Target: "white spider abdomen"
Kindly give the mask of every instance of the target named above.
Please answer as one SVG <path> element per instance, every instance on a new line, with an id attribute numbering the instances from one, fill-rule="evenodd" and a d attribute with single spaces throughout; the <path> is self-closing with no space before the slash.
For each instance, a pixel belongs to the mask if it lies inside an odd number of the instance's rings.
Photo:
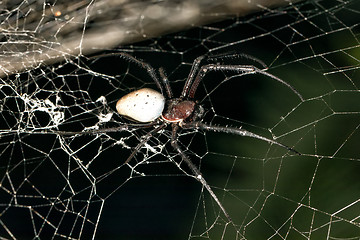
<path id="1" fill-rule="evenodd" d="M 116 105 L 116 108 L 119 114 L 130 118 L 136 121 L 141 122 L 150 122 L 154 120 L 159 117 L 162 113 L 165 105 L 165 100 L 164 96 L 160 93 L 152 89 L 148 88 L 143 88 L 138 90 L 131 92 L 119 99 Z"/>

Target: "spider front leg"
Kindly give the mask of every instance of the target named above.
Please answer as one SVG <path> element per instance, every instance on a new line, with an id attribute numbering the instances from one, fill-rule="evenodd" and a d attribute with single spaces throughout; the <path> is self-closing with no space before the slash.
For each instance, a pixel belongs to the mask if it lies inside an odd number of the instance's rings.
<path id="1" fill-rule="evenodd" d="M 174 149 L 178 152 L 184 162 L 186 163 L 193 173 L 198 181 L 202 184 L 202 186 L 206 188 L 206 189 L 217 204 L 229 222 L 233 224 L 233 222 L 231 218 L 224 207 L 211 188 L 204 178 L 203 178 L 201 173 L 199 169 L 193 164 L 189 158 L 180 147 L 177 140 L 177 132 L 179 127 L 177 123 L 173 123 L 172 126 L 172 133 L 171 144 Z"/>
<path id="2" fill-rule="evenodd" d="M 147 63 L 142 60 L 140 60 L 129 54 L 124 52 L 119 52 L 117 53 L 113 53 L 109 54 L 109 53 L 99 55 L 91 57 L 91 59 L 93 58 L 108 57 L 119 56 L 128 61 L 133 62 L 142 68 L 146 70 L 150 77 L 152 78 L 156 85 L 159 89 L 162 95 L 163 93 L 163 88 L 157 76 L 156 75 L 155 70 L 151 65 Z"/>
<path id="3" fill-rule="evenodd" d="M 269 73 L 265 72 L 265 70 L 261 70 L 254 66 L 250 65 L 223 65 L 213 64 L 209 64 L 201 67 L 191 87 L 187 92 L 187 96 L 192 99 L 194 96 L 200 82 L 208 72 L 213 71 L 230 71 L 240 73 L 236 76 L 241 76 L 251 74 L 256 74 L 256 73 L 264 75 L 269 77 L 279 82 L 287 87 L 299 97 L 301 101 L 305 101 L 304 100 L 301 94 L 292 86 L 288 83 L 281 79 Z"/>
<path id="4" fill-rule="evenodd" d="M 243 58 L 251 60 L 259 64 L 265 69 L 267 69 L 267 65 L 262 61 L 250 55 L 242 53 L 235 53 L 231 54 L 221 54 L 209 56 L 210 55 L 203 55 L 196 58 L 193 63 L 190 72 L 184 85 L 183 90 L 180 97 L 184 98 L 186 97 L 196 75 L 197 74 L 200 67 L 201 61 L 205 59 L 209 61 L 213 61 L 218 59 L 233 58 Z"/>

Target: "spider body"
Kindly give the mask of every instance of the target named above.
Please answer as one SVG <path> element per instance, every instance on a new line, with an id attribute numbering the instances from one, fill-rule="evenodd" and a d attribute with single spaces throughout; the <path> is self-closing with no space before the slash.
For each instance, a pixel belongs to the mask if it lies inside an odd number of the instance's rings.
<path id="1" fill-rule="evenodd" d="M 189 118 L 194 112 L 195 107 L 196 103 L 190 100 L 184 100 L 181 98 L 175 98 L 167 100 L 166 103 L 167 107 L 164 111 L 165 99 L 162 94 L 155 90 L 148 88 L 143 88 L 138 90 L 131 92 L 119 99 L 116 105 L 116 108 L 119 114 L 128 118 L 135 121 L 144 123 L 153 121 L 161 116 L 162 120 L 166 122 L 172 123 L 181 122 Z"/>
<path id="2" fill-rule="evenodd" d="M 164 111 L 162 115 L 162 119 L 167 122 L 182 122 L 190 117 L 194 112 L 194 111 L 196 104 L 194 101 L 188 100 L 183 100 L 180 98 L 174 98 L 176 99 L 171 99 L 167 101 L 167 107 L 165 111 Z"/>
<path id="3" fill-rule="evenodd" d="M 191 70 L 185 83 L 181 94 L 178 98 L 174 97 L 168 80 L 162 68 L 159 69 L 160 81 L 154 68 L 145 62 L 141 61 L 130 55 L 125 53 L 117 53 L 119 56 L 144 68 L 157 86 L 160 92 L 147 88 L 134 91 L 121 98 L 117 103 L 116 107 L 119 114 L 139 122 L 135 124 L 123 124 L 119 127 L 104 129 L 93 130 L 92 132 L 57 132 L 62 135 L 79 134 L 95 134 L 109 132 L 116 132 L 127 131 L 130 129 L 136 129 L 153 128 L 146 134 L 140 138 L 138 143 L 124 163 L 127 164 L 140 150 L 149 140 L 153 136 L 161 130 L 170 125 L 172 130 L 171 133 L 171 145 L 185 164 L 186 163 L 196 180 L 200 182 L 217 204 L 229 222 L 235 226 L 226 210 L 196 166 L 182 149 L 178 142 L 178 132 L 182 129 L 193 129 L 203 131 L 219 132 L 254 138 L 279 146 L 300 155 L 297 151 L 283 144 L 271 139 L 253 133 L 239 127 L 218 126 L 201 122 L 204 111 L 203 107 L 195 100 L 195 94 L 200 82 L 207 73 L 211 71 L 219 71 L 234 72 L 237 76 L 241 76 L 249 74 L 261 74 L 279 82 L 289 88 L 303 101 L 302 96 L 291 85 L 279 78 L 271 74 L 266 72 L 266 66 L 262 61 L 250 56 L 239 54 L 233 54 L 230 57 L 245 57 L 262 65 L 265 69 L 259 69 L 251 65 L 237 65 L 209 64 L 201 66 L 201 61 L 206 60 L 215 60 L 219 58 L 230 58 L 226 56 L 215 57 L 201 56 L 194 60 Z"/>
<path id="4" fill-rule="evenodd" d="M 138 122 L 142 122 L 143 123 L 152 121 L 156 119 L 160 116 L 163 111 L 165 103 L 165 99 L 163 95 L 157 91 L 149 88 L 143 88 L 138 90 L 131 92 L 119 99 L 116 105 L 116 109 L 120 115 L 127 117 Z"/>

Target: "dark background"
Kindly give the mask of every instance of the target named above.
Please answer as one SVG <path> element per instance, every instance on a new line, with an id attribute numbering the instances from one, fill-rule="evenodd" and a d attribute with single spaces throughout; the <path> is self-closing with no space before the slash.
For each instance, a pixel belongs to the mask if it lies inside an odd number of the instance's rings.
<path id="1" fill-rule="evenodd" d="M 125 51 L 151 64 L 156 69 L 164 67 L 176 96 L 180 93 L 193 60 L 202 54 L 246 53 L 262 60 L 270 67 L 268 71 L 294 86 L 304 96 L 304 103 L 288 89 L 272 79 L 259 75 L 245 76 L 220 84 L 229 73 L 209 73 L 199 87 L 196 96 L 208 111 L 204 118 L 204 122 L 241 127 L 267 137 L 293 147 L 304 155 L 296 156 L 277 146 L 272 146 L 260 140 L 218 133 L 181 134 L 179 140 L 195 164 L 201 164 L 201 172 L 223 203 L 232 218 L 247 239 L 302 239 L 306 237 L 317 239 L 358 237 L 360 233 L 357 219 L 359 192 L 358 176 L 359 136 L 359 46 L 358 33 L 359 6 L 354 2 L 340 4 L 335 1 L 306 2 L 297 5 L 225 21 L 119 48 L 110 52 Z M 131 152 L 115 142 L 128 135 L 127 144 L 136 147 L 138 137 L 147 131 L 139 130 L 135 134 L 113 133 L 102 136 L 59 136 L 52 134 L 9 134 L 1 137 L 2 187 L 2 236 L 10 238 L 5 226 L 11 229 L 16 238 L 28 239 L 39 237 L 44 239 L 72 237 L 90 239 L 96 229 L 95 239 L 188 239 L 190 235 L 195 239 L 236 239 L 232 225 L 225 226 L 224 217 L 209 195 L 191 175 L 185 165 L 180 165 L 185 174 L 170 161 L 180 162 L 170 147 L 168 130 L 150 140 L 150 144 L 158 146 L 168 142 L 161 155 L 145 154 L 150 159 L 132 169 L 121 163 Z M 65 123 L 59 126 L 60 130 L 81 130 L 97 123 L 99 112 L 115 111 L 115 102 L 124 94 L 140 87 L 155 87 L 148 75 L 136 65 L 114 55 L 110 57 L 80 58 L 76 64 L 70 61 L 59 65 L 44 67 L 45 75 L 39 69 L 22 74 L 22 93 L 35 94 L 37 98 L 54 100 L 57 93 L 60 97 L 65 108 Z M 5 104 L 6 110 L 21 113 L 26 107 L 9 98 Z M 33 125 L 45 127 L 49 120 L 40 111 L 32 119 L 39 121 Z M 247 59 L 225 59 L 232 64 L 255 64 Z M 113 126 L 125 120 L 115 115 L 104 127 Z M 131 167 L 144 160 L 145 149 L 130 163 Z M 3 112 L 7 125 L 15 125 L 16 121 Z M 104 95 L 107 101 L 106 107 L 95 100 Z M 5 192 L 14 185 L 17 193 Z M 90 74 L 87 69 L 104 74 L 100 75 Z M 71 156 L 63 150 L 76 151 Z M 10 76 L 7 81 L 17 78 Z M 215 88 L 213 93 L 205 94 Z"/>

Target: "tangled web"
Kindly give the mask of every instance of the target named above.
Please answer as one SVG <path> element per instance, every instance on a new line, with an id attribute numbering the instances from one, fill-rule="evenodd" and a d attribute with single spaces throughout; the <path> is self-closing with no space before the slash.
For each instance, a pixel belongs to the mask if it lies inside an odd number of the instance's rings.
<path id="1" fill-rule="evenodd" d="M 360 76 L 360 49 L 359 32 L 360 7 L 357 1 L 327 1 L 305 1 L 258 13 L 192 29 L 105 51 L 106 55 L 85 56 L 82 52 L 74 56 L 66 55 L 64 62 L 28 67 L 14 75 L 3 71 L 0 84 L 0 234 L 2 239 L 96 239 L 356 239 L 360 238 L 359 210 L 360 206 L 360 184 L 358 180 L 360 148 L 360 95 L 358 87 Z M 152 65 L 155 69 L 164 68 L 174 92 L 178 97 L 194 58 L 205 54 L 244 53 L 262 60 L 267 66 L 267 71 L 294 86 L 304 97 L 304 102 L 280 83 L 259 74 L 236 78 L 227 72 L 209 73 L 201 83 L 195 97 L 206 110 L 203 122 L 242 128 L 293 147 L 303 155 L 297 156 L 279 147 L 259 140 L 220 133 L 203 132 L 199 130 L 181 130 L 178 142 L 199 169 L 231 217 L 234 224 L 229 223 L 218 206 L 171 147 L 171 129 L 164 129 L 148 141 L 128 164 L 123 164 L 143 136 L 152 129 L 131 129 L 119 132 L 96 133 L 96 130 L 132 122 L 116 113 L 115 102 L 126 93 L 144 87 L 157 88 L 145 71 L 135 64 L 119 57 L 115 52 L 126 52 Z M 25 30 L 31 15 L 21 10 L 32 1 L 24 1 L 13 11 L 1 11 L 1 26 L 9 25 L 14 16 L 21 19 L 22 30 L 15 25 L 2 37 L 1 56 L 15 55 L 14 49 L 21 51 L 33 51 L 29 44 L 23 49 L 20 44 L 24 38 L 30 39 L 34 32 Z M 260 65 L 248 58 L 228 58 L 219 60 L 233 64 Z M 60 135 L 59 131 L 75 132 L 87 130 L 94 134 Z M 34 40 L 31 44 L 42 44 L 50 49 L 55 42 L 40 43 Z M 10 58 L 0 66 L 12 65 Z M 44 27 L 49 22 L 41 21 L 37 25 Z"/>

